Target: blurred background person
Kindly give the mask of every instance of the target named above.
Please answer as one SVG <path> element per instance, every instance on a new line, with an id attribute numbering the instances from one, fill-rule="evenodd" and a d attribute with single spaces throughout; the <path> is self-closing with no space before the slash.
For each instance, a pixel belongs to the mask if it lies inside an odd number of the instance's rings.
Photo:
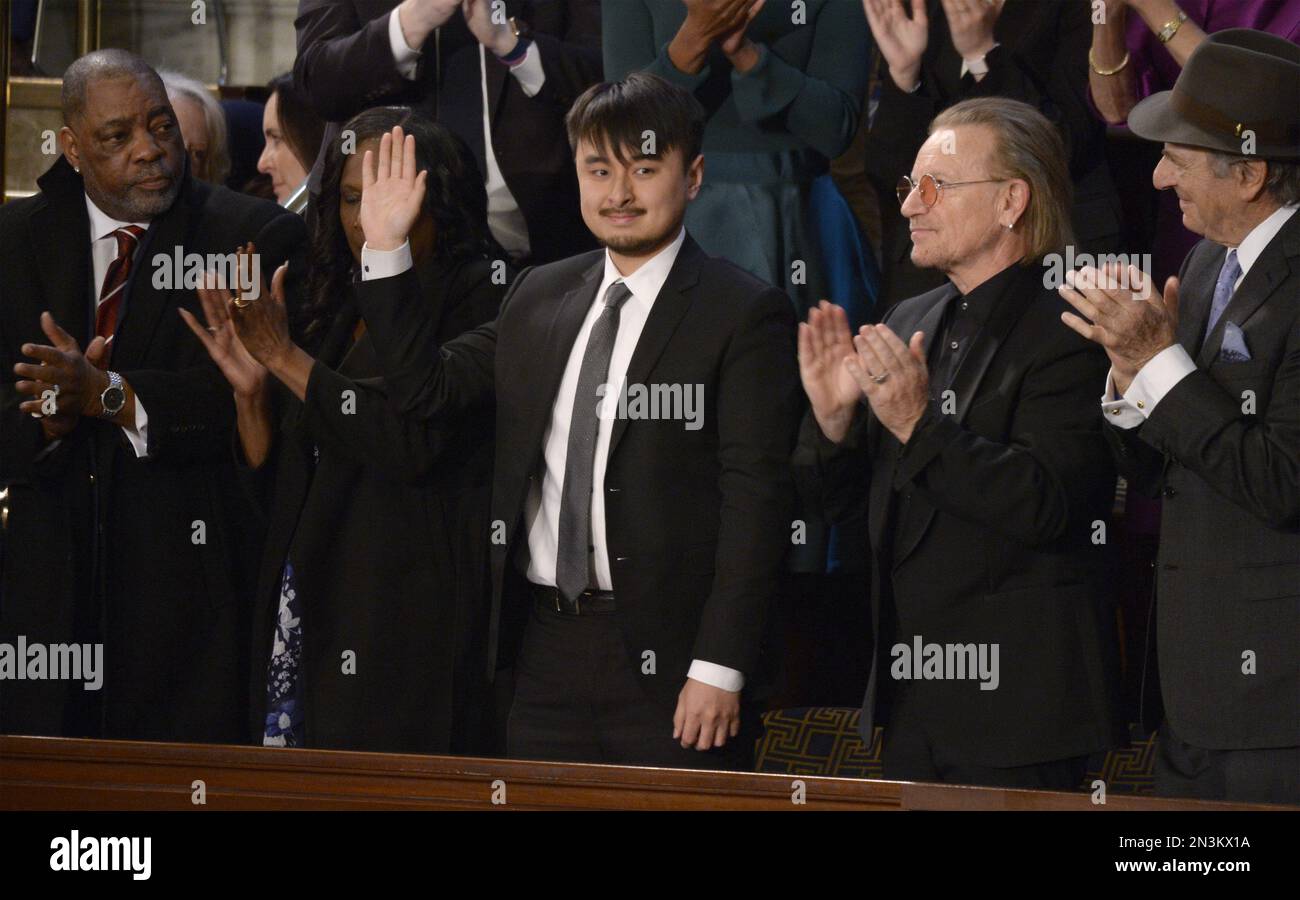
<path id="1" fill-rule="evenodd" d="M 508 281 L 486 223 L 486 196 L 469 148 L 446 129 L 404 108 L 379 108 L 356 115 L 345 126 L 356 134 L 356 153 L 343 154 L 336 143 L 327 148 L 310 252 L 307 298 L 291 325 L 279 277 L 274 294 L 239 308 L 225 291 L 203 291 L 208 330 L 186 317 L 234 388 L 240 447 L 250 480 L 267 513 L 268 531 L 254 610 L 251 699 L 255 740 L 269 745 L 431 753 L 489 752 L 479 737 L 490 724 L 485 657 L 492 416 L 489 410 L 470 410 L 462 417 L 428 424 L 399 417 L 388 402 L 377 354 L 351 291 L 364 239 L 358 223 L 362 158 L 396 124 L 415 136 L 417 166 L 429 173 L 423 208 L 411 240 L 427 325 L 443 342 L 494 318 Z"/>
<path id="2" fill-rule="evenodd" d="M 1077 252 L 1116 252 L 1121 233 L 1119 203 L 1104 151 L 1105 128 L 1093 117 L 1086 100 L 1090 5 L 1084 2 L 1041 2 L 1037 0 L 910 0 L 862 0 L 881 58 L 881 94 L 867 143 L 867 170 L 881 196 L 889 196 L 900 176 L 907 173 L 935 115 L 965 98 L 1000 96 L 1025 102 L 1039 110 L 1058 127 L 1064 139 L 1074 193 L 1072 220 Z M 882 265 L 886 306 L 942 284 L 942 272 L 921 269 L 911 261 L 908 222 L 896 205 L 882 203 Z"/>
<path id="3" fill-rule="evenodd" d="M 803 18 L 792 16 L 790 6 L 762 0 L 723 0 L 715 3 L 675 0 L 627 0 L 605 10 L 603 37 L 606 79 L 618 80 L 637 70 L 653 73 L 692 93 L 709 114 L 704 137 L 705 175 L 699 195 L 686 209 L 686 226 L 706 253 L 726 259 L 788 294 L 798 315 L 824 298 L 857 310 L 869 304 L 861 235 L 855 217 L 829 176 L 829 161 L 847 149 L 856 134 L 867 84 L 869 39 L 861 10 L 853 2 L 811 0 Z M 802 543 L 793 543 L 788 568 L 803 575 L 818 576 L 826 570 L 830 537 L 818 516 L 800 509 L 796 517 L 806 525 Z M 822 249 L 832 245 L 843 251 L 828 257 Z"/>
<path id="4" fill-rule="evenodd" d="M 1101 21 L 1093 22 L 1088 74 L 1089 97 L 1098 116 L 1110 125 L 1124 125 L 1132 108 L 1145 97 L 1171 88 L 1191 53 L 1212 33 L 1229 28 L 1243 27 L 1270 33 L 1294 43 L 1300 42 L 1300 0 L 1236 0 L 1230 3 L 1209 0 L 1106 0 Z M 1184 227 L 1176 193 L 1152 189 L 1149 173 L 1158 161 L 1158 145 L 1142 142 L 1147 155 L 1134 158 L 1134 191 L 1151 210 L 1133 218 L 1145 221 L 1150 227 L 1139 237 L 1143 250 L 1152 252 L 1152 276 L 1157 285 L 1177 272 L 1184 258 L 1201 236 Z"/>
<path id="5" fill-rule="evenodd" d="M 761 0 L 723 0 L 715 3 L 675 0 L 629 0 L 607 8 L 603 30 L 606 79 L 617 80 L 638 69 L 651 72 L 693 93 L 710 115 L 705 133 L 706 172 L 699 197 L 688 207 L 686 225 L 707 253 L 727 259 L 786 292 L 799 312 L 829 296 L 828 264 L 852 263 L 848 253 L 827 261 L 820 250 L 834 236 L 847 235 L 847 246 L 862 248 L 854 216 L 828 177 L 818 190 L 821 207 L 814 206 L 814 185 L 855 137 L 866 89 L 869 36 L 860 9 L 853 3 L 811 0 L 802 19 L 792 16 L 789 5 Z M 867 280 L 862 272 L 843 281 L 856 296 L 833 298 L 842 303 L 861 303 Z"/>
<path id="6" fill-rule="evenodd" d="M 178 72 L 163 70 L 159 72 L 179 122 L 192 173 L 195 177 L 213 184 L 225 184 L 231 166 L 225 115 L 221 105 L 201 83 Z"/>
<path id="7" fill-rule="evenodd" d="M 276 199 L 280 204 L 300 213 L 305 210 L 307 201 L 306 181 L 324 132 L 324 123 L 316 114 L 304 95 L 295 87 L 292 76 L 286 72 L 268 83 L 269 96 L 264 107 L 262 125 L 265 144 L 257 165 L 258 171 L 269 176 Z"/>
<path id="8" fill-rule="evenodd" d="M 318 114 L 332 123 L 326 137 L 332 143 L 339 133 L 337 123 L 377 103 L 405 103 L 439 122 L 466 141 L 486 182 L 489 229 L 517 265 L 541 264 L 595 247 L 578 210 L 578 188 L 562 119 L 580 92 L 601 79 L 600 27 L 601 5 L 597 0 L 423 0 L 302 0 L 297 21 L 298 54 L 294 66 L 294 79 Z M 312 172 L 313 192 L 319 180 L 319 170 Z"/>

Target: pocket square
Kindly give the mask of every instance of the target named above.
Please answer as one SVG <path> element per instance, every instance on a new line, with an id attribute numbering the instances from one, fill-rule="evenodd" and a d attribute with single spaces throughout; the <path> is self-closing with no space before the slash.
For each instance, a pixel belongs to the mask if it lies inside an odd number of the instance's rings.
<path id="1" fill-rule="evenodd" d="M 1243 331 L 1236 323 L 1228 322 L 1225 326 L 1219 357 L 1221 361 L 1228 363 L 1239 363 L 1253 359 L 1246 343 Z"/>

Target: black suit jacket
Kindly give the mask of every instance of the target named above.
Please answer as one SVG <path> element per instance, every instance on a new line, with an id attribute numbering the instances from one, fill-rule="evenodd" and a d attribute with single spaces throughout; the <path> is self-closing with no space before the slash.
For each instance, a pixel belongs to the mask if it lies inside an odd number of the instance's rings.
<path id="1" fill-rule="evenodd" d="M 866 505 L 874 564 L 872 599 L 875 645 L 861 728 L 867 740 L 879 719 L 876 701 L 893 662 L 888 642 L 983 643 L 999 645 L 999 687 L 983 692 L 976 681 L 911 681 L 930 732 L 964 763 L 991 766 L 1024 765 L 1080 755 L 1111 746 L 1119 739 L 1115 622 L 1112 603 L 1104 587 L 1108 554 L 1091 538 L 1108 517 L 1116 480 L 1097 416 L 1097 387 L 1106 372 L 1105 354 L 1060 323 L 1064 301 L 1042 285 L 1042 268 L 1034 265 L 1018 272 L 994 305 L 953 377 L 949 409 L 934 401 L 904 446 L 867 410 L 861 411 L 845 442 L 835 446 L 808 414 L 794 461 L 802 490 L 821 499 L 832 518 L 844 518 Z M 893 307 L 884 321 L 906 341 L 917 329 L 925 332 L 927 353 L 947 301 L 958 292 L 951 283 Z M 896 625 L 881 621 L 892 600 Z"/>
<path id="2" fill-rule="evenodd" d="M 259 538 L 252 509 L 243 504 L 229 449 L 234 418 L 230 388 L 178 314 L 182 306 L 203 317 L 193 290 L 154 288 L 155 254 L 232 252 L 240 243 L 255 241 L 266 274 L 304 243 L 302 220 L 272 204 L 187 178 L 174 205 L 152 222 L 136 259 L 110 363 L 134 389 L 148 416 L 148 458 L 139 459 L 116 424 L 83 418 L 53 451 L 38 459 L 44 443 L 37 420 L 19 412 L 13 369 L 24 342 L 48 343 L 37 318 L 47 308 L 83 348 L 93 334 L 94 298 L 88 217 L 81 179 L 62 158 L 39 180 L 40 194 L 0 207 L 0 485 L 8 491 L 0 581 L 0 640 L 103 641 L 106 672 L 101 692 L 84 692 L 79 683 L 0 682 L 0 731 L 162 740 L 239 741 L 245 732 L 248 589 Z"/>
<path id="3" fill-rule="evenodd" d="M 798 421 L 799 400 L 790 304 L 783 294 L 725 261 L 706 256 L 688 235 L 640 336 L 628 370 L 628 384 L 703 384 L 703 427 L 688 431 L 680 420 L 617 420 L 614 425 L 604 481 L 607 537 L 620 624 L 632 662 L 643 673 L 643 651 L 655 653 L 655 674 L 645 674 L 646 689 L 657 702 L 672 703 L 683 685 L 691 659 L 697 658 L 742 671 L 753 688 L 768 611 L 775 599 L 780 565 L 790 541 L 793 492 L 788 465 Z M 522 589 L 528 554 L 524 507 L 531 481 L 541 477 L 543 438 L 566 362 L 603 275 L 603 250 L 523 271 L 510 288 L 497 321 L 441 346 L 411 314 L 421 303 L 413 274 L 358 284 L 358 296 L 395 398 L 404 410 L 435 418 L 495 395 L 498 416 L 491 519 L 504 524 L 505 542 L 492 542 L 492 652 L 505 666 L 512 662 L 517 632 L 511 626 L 532 600 Z"/>
<path id="4" fill-rule="evenodd" d="M 519 17 L 530 24 L 546 76 L 544 86 L 535 97 L 528 97 L 506 67 L 488 52 L 486 69 L 493 150 L 503 176 L 527 222 L 532 262 L 549 262 L 595 246 L 581 219 L 573 158 L 562 119 L 574 101 L 586 88 L 602 79 L 600 4 L 595 0 L 507 0 L 506 15 Z M 300 0 L 297 21 L 297 54 L 294 77 L 322 118 L 335 124 L 326 130 L 325 142 L 335 139 L 341 122 L 372 106 L 397 104 L 410 105 L 451 129 L 467 142 L 486 178 L 479 46 L 458 11 L 424 45 L 415 80 L 407 80 L 397 71 L 388 37 L 388 15 L 399 5 L 395 0 Z"/>
<path id="5" fill-rule="evenodd" d="M 1300 216 L 1294 213 L 1245 275 L 1213 331 L 1201 342 L 1226 247 L 1204 239 L 1188 254 L 1180 273 L 1178 340 L 1199 366 L 1164 396 L 1145 423 L 1132 430 L 1106 427 L 1120 468 L 1137 490 L 1163 498 L 1161 536 L 1157 561 L 1156 650 L 1165 715 L 1183 740 L 1204 748 L 1233 749 L 1300 746 Z M 1234 363 L 1219 355 L 1228 322 L 1241 327 L 1252 359 Z M 1147 709 L 1143 719 L 1154 725 L 1154 711 Z"/>
<path id="6" fill-rule="evenodd" d="M 250 708 L 253 741 L 260 744 L 265 722 L 268 667 L 286 557 L 293 561 L 303 626 L 302 690 L 305 715 L 305 747 L 420 753 L 481 752 L 486 686 L 482 654 L 487 625 L 488 547 L 492 414 L 490 407 L 470 410 L 452 427 L 401 417 L 389 400 L 370 332 L 352 340 L 359 313 L 350 296 L 324 337 L 302 402 L 278 384 L 276 394 L 282 414 L 272 454 L 261 468 L 242 471 L 269 513 L 269 528 L 259 576 L 254 620 Z M 451 264 L 433 261 L 420 269 L 424 317 L 429 317 L 440 342 L 494 319 L 506 287 L 493 281 L 490 260 Z M 343 671 L 344 653 L 354 654 L 353 671 Z"/>
<path id="7" fill-rule="evenodd" d="M 989 73 L 979 82 L 961 76 L 962 59 L 954 48 L 940 0 L 928 0 L 929 40 L 922 63 L 921 86 L 914 94 L 903 93 L 894 83 L 882 61 L 880 100 L 866 143 L 866 170 L 881 199 L 884 296 L 888 305 L 939 286 L 944 278 L 935 270 L 919 269 L 910 262 L 911 238 L 894 194 L 899 177 L 910 173 L 931 121 L 943 110 L 966 98 L 999 96 L 1022 101 L 1038 109 L 1059 128 L 1067 148 L 1075 196 L 1072 217 L 1080 252 L 1112 252 L 1120 237 L 1120 205 L 1105 156 L 1105 129 L 1087 102 L 1087 53 L 1092 38 L 1088 4 L 1042 0 L 1008 0 L 995 25 L 994 36 L 1001 45 L 988 55 Z"/>

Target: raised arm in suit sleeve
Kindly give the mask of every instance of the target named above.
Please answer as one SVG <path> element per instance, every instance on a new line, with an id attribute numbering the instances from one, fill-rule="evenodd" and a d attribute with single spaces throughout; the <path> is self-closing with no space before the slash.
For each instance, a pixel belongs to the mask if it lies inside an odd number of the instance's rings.
<path id="1" fill-rule="evenodd" d="M 399 413 L 419 419 L 437 419 L 453 415 L 494 400 L 497 321 L 489 322 L 439 346 L 435 322 L 427 313 L 427 304 L 413 268 L 406 268 L 397 274 L 364 280 L 355 285 L 359 307 L 373 341 L 391 402 Z M 502 316 L 530 269 L 525 269 L 516 279 L 502 302 Z M 367 252 L 363 249 L 363 271 Z"/>
<path id="2" fill-rule="evenodd" d="M 176 371 L 156 369 L 122 371 L 122 376 L 148 411 L 148 459 L 170 463 L 223 461 L 229 458 L 229 443 L 235 420 L 233 401 L 229 384 L 187 328 L 179 327 L 177 331 L 179 341 L 193 342 L 197 365 Z M 253 218 L 238 232 L 253 235 L 263 273 L 271 273 L 292 255 L 300 253 L 306 242 L 306 229 L 302 218 L 290 212 L 279 212 L 259 227 Z M 197 317 L 203 316 L 192 294 L 190 312 Z M 265 215 L 260 209 L 251 215 Z"/>
<path id="3" fill-rule="evenodd" d="M 396 16 L 395 10 L 365 22 L 359 20 L 352 3 L 339 0 L 300 0 L 295 26 L 297 38 L 297 54 L 293 68 L 295 84 L 304 92 L 318 115 L 329 121 L 342 121 L 387 97 L 398 95 L 408 87 L 395 59 L 389 35 L 390 16 Z"/>
<path id="4" fill-rule="evenodd" d="M 793 493 L 789 464 L 800 413 L 798 372 L 795 366 L 793 312 L 785 295 L 773 289 L 766 292 L 738 325 L 721 367 L 716 400 L 720 462 L 721 510 L 713 586 L 702 612 L 692 657 L 745 673 L 755 670 L 769 607 L 775 602 L 780 565 L 790 545 Z"/>
<path id="5" fill-rule="evenodd" d="M 350 379 L 317 360 L 312 368 L 302 409 L 302 421 L 319 445 L 337 450 L 358 463 L 413 482 L 429 472 L 443 452 L 460 446 L 461 436 L 455 427 L 401 414 L 389 396 L 389 388 L 382 378 Z M 493 284 L 487 271 L 449 311 L 441 307 L 449 299 L 443 294 L 424 306 L 426 317 L 439 324 L 443 334 L 457 334 L 492 321 L 498 312 L 502 288 Z M 351 402 L 345 405 L 345 396 L 349 390 Z"/>
<path id="6" fill-rule="evenodd" d="M 1063 327 L 1052 334 L 1044 351 L 1024 374 L 1013 413 L 1007 443 L 995 442 L 977 434 L 942 412 L 933 400 L 900 454 L 893 485 L 900 489 L 909 484 L 937 509 L 989 528 L 1029 546 L 1046 546 L 1064 537 L 1069 528 L 1079 526 L 1081 515 L 1101 493 L 1113 492 L 1116 473 L 1101 431 L 1096 388 L 1106 374 L 1107 360 L 1101 349 Z"/>
<path id="7" fill-rule="evenodd" d="M 545 79 L 537 99 L 553 104 L 561 113 L 567 112 L 577 97 L 590 86 L 601 81 L 603 69 L 601 43 L 601 9 L 599 0 L 567 0 L 563 3 L 549 2 L 537 4 L 532 39 L 539 54 Z M 561 14 L 563 21 L 552 21 Z"/>
<path id="8" fill-rule="evenodd" d="M 764 45 L 759 44 L 760 61 L 746 73 L 731 71 L 732 91 L 741 120 L 756 127 L 769 129 L 776 123 L 827 158 L 838 157 L 849 147 L 856 133 L 868 80 L 869 32 L 861 2 L 831 2 L 824 4 L 812 26 L 815 30 L 807 72 L 787 63 Z"/>

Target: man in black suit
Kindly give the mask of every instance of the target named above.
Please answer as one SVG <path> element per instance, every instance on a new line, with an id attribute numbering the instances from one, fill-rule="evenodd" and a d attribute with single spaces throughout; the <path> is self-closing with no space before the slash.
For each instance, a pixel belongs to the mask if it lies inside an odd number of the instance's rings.
<path id="1" fill-rule="evenodd" d="M 866 143 L 866 172 L 882 198 L 891 195 L 899 174 L 910 167 L 934 117 L 950 105 L 968 98 L 998 96 L 1029 103 L 1054 122 L 1065 140 L 1074 194 L 1071 216 L 1079 252 L 1112 252 L 1120 238 L 1120 204 L 1105 156 L 1105 128 L 1087 103 L 1087 58 L 1091 35 L 1089 3 L 1005 0 L 911 0 L 911 17 L 905 10 L 908 0 L 862 0 L 881 58 L 879 102 Z M 940 271 L 919 267 L 911 259 L 908 220 L 889 204 L 882 202 L 883 297 L 886 306 L 939 286 L 943 277 Z"/>
<path id="2" fill-rule="evenodd" d="M 275 206 L 191 179 L 180 132 L 161 79 L 143 60 L 123 50 L 102 50 L 75 60 L 63 77 L 62 157 L 39 179 L 40 193 L 0 208 L 0 486 L 5 496 L 0 553 L 0 642 L 103 644 L 102 688 L 86 692 L 78 681 L 0 681 L 0 731 L 164 740 L 235 741 L 246 738 L 244 709 L 247 645 L 244 596 L 256 546 L 256 528 L 240 504 L 231 461 L 231 392 L 177 312 L 182 305 L 197 313 L 198 301 L 175 262 L 190 254 L 226 253 L 253 239 L 267 264 L 275 267 L 306 238 L 302 221 Z"/>
<path id="3" fill-rule="evenodd" d="M 795 459 L 801 484 L 839 518 L 866 506 L 874 564 L 872 600 L 875 646 L 860 728 L 869 744 L 876 723 L 884 723 L 883 765 L 888 778 L 1047 789 L 1077 789 L 1089 754 L 1118 741 L 1114 611 L 1103 586 L 1105 529 L 1116 480 L 1096 415 L 1092 380 L 1105 368 L 1104 356 L 1059 323 L 1063 303 L 1046 286 L 1041 260 L 1069 243 L 1069 185 L 1061 142 L 1052 125 L 1031 106 L 998 97 L 958 103 L 937 118 L 898 197 L 913 232 L 913 263 L 945 272 L 949 284 L 898 304 L 880 324 L 851 335 L 843 311 L 829 304 L 811 312 L 798 337 L 801 374 L 811 405 Z"/>
<path id="4" fill-rule="evenodd" d="M 622 82 L 595 86 L 578 99 L 568 118 L 586 222 L 606 249 L 521 272 L 504 300 L 498 320 L 438 348 L 426 327 L 405 238 L 422 192 L 410 150 L 385 139 L 375 176 L 367 163 L 361 220 L 366 236 L 359 299 L 394 396 L 405 411 L 432 418 L 496 396 L 497 436 L 492 507 L 492 653 L 516 669 L 516 692 L 508 723 L 508 752 L 515 757 L 671 766 L 747 767 L 756 718 L 740 708 L 761 686 L 760 648 L 784 552 L 790 543 L 793 490 L 787 464 L 799 418 L 792 315 L 785 295 L 723 260 L 706 257 L 682 227 L 685 209 L 702 182 L 704 111 L 692 96 L 652 74 L 635 73 Z M 514 647 L 523 615 L 522 648 Z"/>
<path id="5" fill-rule="evenodd" d="M 1211 34 L 1189 59 L 1172 90 L 1155 94 L 1135 106 L 1128 125 L 1140 137 L 1165 143 L 1152 179 L 1156 188 L 1176 190 L 1186 227 L 1204 236 L 1160 293 L 1141 272 L 1087 272 L 1088 280 L 1060 291 L 1089 322 L 1066 313 L 1069 325 L 1105 348 L 1112 364 L 1103 401 L 1108 436 L 1123 474 L 1136 488 L 1164 499 L 1156 582 L 1155 645 L 1164 718 L 1160 726 L 1155 786 L 1163 795 L 1300 803 L 1300 214 L 1300 47 L 1278 37 L 1244 28 Z M 1242 83 L 1270 85 L 1267 91 L 1241 92 Z M 1154 709 L 1144 708 L 1144 720 L 1155 723 Z M 1149 660 L 1147 684 L 1158 674 Z"/>
<path id="6" fill-rule="evenodd" d="M 489 228 L 518 264 L 551 262 L 595 246 L 578 210 L 578 192 L 564 134 L 563 116 L 580 92 L 601 79 L 600 6 L 598 0 L 423 0 L 301 0 L 296 21 L 298 53 L 293 76 L 320 116 L 333 123 L 326 129 L 325 142 L 339 139 L 339 123 L 373 105 L 408 104 L 456 132 L 473 150 L 489 194 Z M 319 176 L 319 161 L 312 175 L 314 185 Z"/>

